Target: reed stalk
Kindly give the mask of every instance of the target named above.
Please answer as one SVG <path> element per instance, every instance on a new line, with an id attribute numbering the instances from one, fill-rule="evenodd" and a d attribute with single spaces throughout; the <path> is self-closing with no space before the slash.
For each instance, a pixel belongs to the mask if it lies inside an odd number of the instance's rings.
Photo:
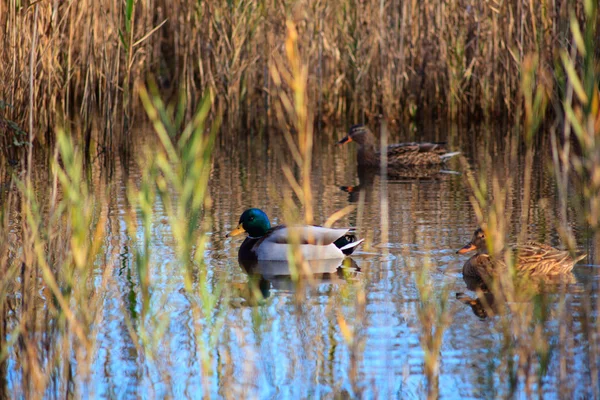
<path id="1" fill-rule="evenodd" d="M 298 46 L 306 64 L 305 93 L 314 93 L 318 112 L 306 117 L 311 127 L 316 120 L 327 122 L 376 122 L 382 116 L 391 128 L 431 113 L 452 118 L 505 116 L 508 121 L 520 121 L 515 100 L 520 92 L 521 68 L 525 54 L 536 53 L 539 65 L 553 75 L 562 73 L 560 64 L 554 63 L 554 48 L 562 46 L 569 33 L 571 11 L 552 1 L 538 7 L 535 2 L 510 1 L 496 4 L 465 1 L 388 2 L 373 0 L 362 2 L 338 0 L 324 4 L 308 0 L 301 4 L 240 1 L 208 4 L 187 0 L 174 5 L 162 0 L 150 0 L 145 2 L 104 0 L 25 6 L 17 0 L 10 0 L 0 5 L 0 23 L 6 33 L 1 37 L 0 76 L 5 83 L 0 91 L 0 113 L 4 156 L 16 157 L 19 130 L 28 132 L 27 142 L 47 149 L 54 139 L 53 127 L 66 121 L 76 127 L 70 133 L 84 137 L 90 154 L 111 154 L 127 148 L 135 118 L 142 115 L 134 83 L 153 73 L 165 98 L 175 99 L 174 93 L 184 92 L 188 100 L 184 108 L 190 118 L 200 100 L 193 94 L 214 90 L 216 100 L 226 111 L 227 137 L 260 130 L 271 117 L 278 98 L 269 94 L 272 59 L 283 56 L 287 34 L 286 19 L 294 22 Z M 573 8 L 573 18 L 582 23 L 588 0 L 577 0 Z M 560 98 L 560 91 L 555 87 L 549 97 L 554 101 Z"/>

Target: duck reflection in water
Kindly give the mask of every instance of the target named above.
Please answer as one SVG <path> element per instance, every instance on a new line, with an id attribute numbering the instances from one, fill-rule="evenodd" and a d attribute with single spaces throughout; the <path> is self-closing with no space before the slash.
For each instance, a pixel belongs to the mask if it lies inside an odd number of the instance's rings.
<path id="1" fill-rule="evenodd" d="M 462 276 L 469 290 L 475 292 L 476 297 L 471 297 L 465 293 L 456 293 L 456 298 L 462 303 L 471 307 L 473 314 L 482 320 L 499 314 L 498 305 L 496 301 L 496 297 L 493 291 L 489 290 L 485 282 L 481 278 L 466 276 Z"/>
<path id="2" fill-rule="evenodd" d="M 456 293 L 456 299 L 462 303 L 469 306 L 475 316 L 482 320 L 499 315 L 503 314 L 507 311 L 508 305 L 508 294 L 510 293 L 511 301 L 518 302 L 531 302 L 538 296 L 544 297 L 565 291 L 570 292 L 575 292 L 581 290 L 576 278 L 572 273 L 555 276 L 538 276 L 530 277 L 516 276 L 510 287 L 510 292 L 502 288 L 502 279 L 497 276 L 493 279 L 483 279 L 479 276 L 463 275 L 463 279 L 467 286 L 467 289 L 475 293 L 475 298 L 461 292 Z"/>
<path id="3" fill-rule="evenodd" d="M 330 284 L 343 284 L 356 277 L 360 274 L 360 269 L 354 260 L 349 257 L 342 260 L 314 260 L 306 261 L 305 268 L 300 267 L 296 272 L 287 261 L 246 260 L 238 259 L 240 267 L 248 276 L 248 282 L 234 285 L 234 298 L 237 298 L 237 304 L 241 306 L 254 306 L 264 304 L 264 300 L 270 297 L 271 290 L 293 292 L 304 285 L 325 283 Z"/>
<path id="4" fill-rule="evenodd" d="M 417 181 L 439 181 L 450 178 L 452 176 L 458 174 L 458 172 L 444 169 L 439 165 L 432 165 L 428 166 L 399 166 L 387 169 L 386 179 L 392 183 L 411 183 Z M 373 201 L 373 189 L 378 184 L 378 180 L 381 175 L 381 168 L 368 168 L 357 166 L 358 185 L 352 186 L 340 186 L 340 190 L 348 193 L 348 202 L 353 203 L 358 202 L 362 192 L 365 196 L 365 202 L 369 203 Z"/>

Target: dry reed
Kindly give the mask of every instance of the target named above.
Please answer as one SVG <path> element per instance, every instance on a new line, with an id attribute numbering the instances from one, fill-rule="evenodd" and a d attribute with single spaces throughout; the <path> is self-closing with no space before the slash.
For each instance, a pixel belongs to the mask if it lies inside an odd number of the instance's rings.
<path id="1" fill-rule="evenodd" d="M 73 125 L 72 133 L 84 139 L 86 154 L 130 152 L 131 128 L 140 117 L 135 82 L 154 74 L 164 95 L 184 93 L 188 119 L 200 100 L 198 94 L 211 89 L 225 113 L 228 136 L 276 124 L 274 106 L 279 101 L 270 71 L 273 61 L 284 54 L 287 19 L 295 24 L 303 63 L 307 66 L 306 99 L 316 110 L 310 121 L 377 121 L 383 116 L 392 127 L 412 117 L 438 114 L 503 116 L 518 118 L 521 65 L 526 54 L 535 53 L 542 67 L 556 74 L 561 67 L 556 61 L 556 49 L 568 46 L 571 15 L 583 25 L 585 1 L 577 1 L 572 5 L 556 1 L 528 2 L 515 1 L 483 3 L 474 0 L 409 2 L 338 0 L 326 3 L 309 0 L 295 2 L 258 1 L 213 2 L 117 1 L 38 2 L 30 3 L 11 0 L 0 3 L 0 80 L 0 131 L 4 154 L 18 160 L 20 144 L 30 141 L 20 133 L 29 130 L 34 144 L 44 147 L 53 142 L 55 125 L 64 123 Z"/>
<path id="2" fill-rule="evenodd" d="M 381 115 L 390 126 L 423 114 L 506 116 L 525 123 L 525 130 L 506 136 L 506 167 L 514 164 L 523 136 L 527 153 L 524 182 L 530 182 L 535 138 L 546 119 L 548 104 L 560 120 L 552 132 L 555 173 L 562 209 L 557 229 L 566 245 L 574 246 L 566 221 L 570 168 L 575 171 L 586 222 L 599 240 L 599 148 L 596 138 L 600 127 L 597 48 L 597 6 L 590 0 L 574 2 L 572 9 L 562 2 L 393 1 L 278 2 L 274 1 L 210 3 L 152 1 L 42 2 L 25 5 L 16 0 L 0 3 L 0 80 L 0 142 L 5 156 L 19 159 L 22 148 L 55 148 L 52 173 L 41 181 L 52 182 L 41 196 L 33 187 L 30 150 L 26 179 L 21 181 L 19 194 L 4 203 L 18 202 L 23 218 L 14 240 L 4 228 L 0 233 L 0 268 L 4 278 L 0 286 L 0 315 L 2 348 L 11 347 L 22 364 L 22 385 L 18 388 L 22 397 L 42 396 L 58 381 L 55 392 L 81 396 L 71 374 L 88 378 L 103 290 L 111 283 L 105 267 L 98 286 L 89 285 L 95 263 L 112 264 L 98 255 L 107 217 L 106 209 L 94 209 L 95 199 L 105 199 L 89 186 L 82 159 L 99 152 L 130 151 L 130 132 L 142 103 L 159 135 L 163 149 L 155 162 L 147 165 L 141 187 L 130 190 L 131 209 L 139 210 L 146 237 L 135 250 L 138 282 L 142 300 L 142 324 L 135 328 L 129 317 L 130 333 L 137 349 L 158 365 L 165 316 L 149 306 L 152 290 L 148 261 L 152 203 L 158 194 L 166 205 L 169 222 L 179 245 L 177 254 L 195 322 L 196 346 L 202 360 L 200 372 L 207 392 L 211 373 L 206 347 L 215 346 L 222 321 L 221 293 L 209 293 L 204 287 L 206 276 L 202 264 L 208 218 L 199 222 L 211 203 L 206 190 L 214 135 L 203 137 L 204 119 L 219 121 L 220 113 L 209 112 L 198 93 L 210 93 L 228 126 L 249 132 L 271 126 L 283 131 L 294 161 L 287 168 L 287 220 L 299 219 L 297 207 L 304 211 L 304 222 L 313 223 L 313 199 L 310 182 L 314 121 L 378 121 Z M 522 388 L 527 395 L 542 394 L 543 380 L 551 350 L 545 329 L 551 312 L 547 299 L 516 302 L 520 287 L 507 275 L 495 289 L 500 299 L 502 347 L 497 371 L 512 396 Z M 503 174 L 484 170 L 468 177 L 477 220 L 494 233 L 490 248 L 503 249 L 512 211 L 506 198 L 518 191 L 509 167 Z M 432 292 L 427 268 L 416 276 L 429 397 L 438 395 L 439 353 L 451 316 L 444 297 Z M 359 288 L 355 303 L 358 313 L 351 325 L 341 311 L 335 313 L 342 336 L 350 346 L 353 370 L 360 356 L 365 303 L 365 289 Z M 586 324 L 584 333 L 590 347 L 590 371 L 597 388 L 598 325 Z M 141 84 L 152 73 L 164 95 L 187 99 L 178 107 L 163 104 L 156 92 L 148 95 Z M 57 326 L 59 340 L 45 343 L 36 342 L 37 326 Z M 568 323 L 568 304 L 562 296 L 557 318 Z M 8 244 L 18 242 L 23 252 L 16 258 Z M 528 206 L 531 190 L 526 183 L 521 202 Z M 54 133 L 55 126 L 73 126 L 72 133 Z M 46 309 L 37 306 L 40 291 L 46 291 Z M 530 217 L 526 206 L 520 211 L 523 227 Z M 560 341 L 574 340 L 568 331 L 561 330 Z M 583 304 L 588 319 L 597 305 Z M 169 191 L 173 189 L 181 203 L 170 203 Z M 560 381 L 559 393 L 569 393 L 566 381 Z M 9 310 L 22 317 L 17 320 L 6 317 Z M 128 220 L 130 231 L 135 231 L 134 216 Z M 187 129 L 180 129 L 184 120 L 193 121 Z M 572 132 L 578 149 L 571 149 Z M 382 198 L 383 219 L 388 207 Z M 2 213 L 3 228 L 10 222 Z M 301 207 L 292 201 L 292 190 Z M 181 224 L 190 215 L 193 223 Z M 301 170 L 297 179 L 291 169 Z"/>

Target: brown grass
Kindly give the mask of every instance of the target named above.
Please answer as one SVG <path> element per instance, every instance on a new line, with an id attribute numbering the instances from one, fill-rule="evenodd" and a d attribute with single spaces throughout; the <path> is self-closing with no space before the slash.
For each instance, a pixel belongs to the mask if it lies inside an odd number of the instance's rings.
<path id="1" fill-rule="evenodd" d="M 415 116 L 435 114 L 458 116 L 468 114 L 519 117 L 520 70 L 525 54 L 537 53 L 541 65 L 551 71 L 558 67 L 556 49 L 568 45 L 570 8 L 567 3 L 545 0 L 538 2 L 422 1 L 300 1 L 172 2 L 162 0 L 130 1 L 23 2 L 11 0 L 0 3 L 0 78 L 3 84 L 0 90 L 0 126 L 5 154 L 16 157 L 13 141 L 15 128 L 6 126 L 10 120 L 24 131 L 33 130 L 33 140 L 43 146 L 52 141 L 56 124 L 73 124 L 75 134 L 85 139 L 87 151 L 127 150 L 129 128 L 139 119 L 139 102 L 134 83 L 153 73 L 165 94 L 185 94 L 187 117 L 195 109 L 201 94 L 211 87 L 225 112 L 228 128 L 257 129 L 275 123 L 273 105 L 279 100 L 269 73 L 276 59 L 283 56 L 287 19 L 295 23 L 302 62 L 309 67 L 306 94 L 318 121 L 372 121 L 384 117 L 392 126 Z M 583 1 L 575 1 L 571 10 L 583 22 Z M 129 14 L 126 9 L 128 4 L 134 5 Z"/>
<path id="2" fill-rule="evenodd" d="M 529 209 L 513 210 L 509 201 L 520 188 L 513 171 L 523 137 L 527 153 L 521 204 L 530 204 L 534 139 L 550 111 L 559 118 L 550 131 L 560 206 L 556 229 L 565 245 L 575 245 L 566 218 L 569 188 L 576 187 L 586 224 L 595 235 L 596 248 L 600 248 L 599 147 L 595 138 L 600 130 L 597 48 L 596 12 L 583 17 L 583 7 L 591 1 L 559 2 L 393 1 L 278 2 L 274 1 L 214 3 L 151 1 L 124 1 L 37 2 L 30 5 L 13 0 L 0 3 L 0 80 L 0 144 L 6 157 L 18 158 L 32 141 L 36 148 L 55 149 L 52 173 L 31 168 L 33 152 L 28 152 L 28 173 L 0 211 L 18 208 L 23 219 L 15 224 L 18 241 L 11 237 L 10 220 L 3 213 L 0 234 L 0 295 L 0 329 L 3 347 L 12 349 L 22 368 L 22 397 L 41 396 L 55 380 L 57 392 L 70 394 L 73 375 L 88 377 L 103 295 L 112 283 L 106 267 L 96 287 L 89 285 L 110 212 L 101 205 L 110 202 L 100 187 L 89 186 L 82 159 L 99 152 L 130 151 L 130 128 L 143 117 L 140 96 L 162 143 L 156 164 L 148 164 L 142 187 L 130 190 L 131 210 L 140 209 L 145 230 L 150 228 L 152 203 L 143 203 L 160 191 L 192 194 L 188 186 L 201 182 L 203 188 L 181 205 L 194 205 L 193 209 L 167 203 L 170 222 L 198 219 L 211 207 L 210 195 L 204 198 L 212 158 L 209 152 L 215 134 L 203 138 L 204 124 L 194 123 L 193 115 L 220 119 L 222 109 L 228 136 L 272 126 L 285 131 L 291 154 L 299 153 L 285 168 L 302 170 L 298 178 L 287 172 L 285 199 L 293 205 L 292 192 L 300 202 L 307 222 L 313 222 L 313 196 L 310 183 L 314 120 L 325 122 L 385 120 L 384 129 L 432 113 L 458 118 L 465 115 L 502 116 L 525 125 L 505 137 L 504 172 L 480 170 L 468 177 L 477 221 L 495 233 L 493 248 L 503 248 L 515 213 L 520 212 L 521 230 L 530 223 Z M 512 280 L 503 276 L 501 323 L 502 345 L 497 369 L 511 395 L 524 387 L 528 396 L 541 387 L 550 351 L 546 331 L 548 302 L 518 302 Z M 225 310 L 218 307 L 221 293 L 207 293 L 202 257 L 206 237 L 195 229 L 174 224 L 188 295 L 203 299 L 193 301 L 192 311 L 200 333 L 205 327 L 210 336 L 195 338 L 203 363 L 201 376 L 209 378 L 206 348 L 215 344 Z M 425 269 L 415 277 L 420 301 L 418 309 L 429 397 L 438 395 L 439 352 L 453 311 L 447 307 L 447 293 L 434 294 Z M 148 238 L 135 252 L 145 327 L 134 328 L 129 317 L 131 339 L 139 353 L 160 358 L 161 336 L 154 340 L 148 334 L 164 315 L 149 307 Z M 351 349 L 352 379 L 363 342 L 364 289 L 359 288 L 355 303 L 358 312 L 354 322 L 340 311 L 335 314 L 341 333 Z M 585 303 L 585 335 L 589 345 L 591 379 L 597 388 L 598 326 L 592 323 L 594 303 Z M 154 76 L 162 95 L 185 99 L 181 109 L 170 108 L 142 89 L 150 74 Z M 55 325 L 60 338 L 45 344 L 37 340 L 38 332 Z M 570 323 L 568 302 L 561 292 L 558 319 Z M 202 93 L 213 93 L 214 107 L 197 110 Z M 575 340 L 569 330 L 561 330 L 560 344 Z M 70 135 L 55 137 L 54 127 L 65 125 Z M 22 254 L 17 258 L 9 244 L 18 242 Z M 479 164 L 498 153 L 487 148 Z M 382 221 L 386 220 L 387 202 L 381 198 Z M 201 326 L 215 309 L 220 317 Z M 558 392 L 569 393 L 566 375 Z M 112 265 L 114 254 L 107 254 L 101 264 Z M 0 381 L 0 398 L 9 389 Z M 1 356 L 0 372 L 6 373 L 7 366 Z M 38 182 L 45 191 L 40 195 L 33 186 Z M 192 128 L 181 129 L 184 121 L 192 121 Z M 289 220 L 299 211 L 289 206 Z M 208 230 L 209 218 L 203 220 L 202 231 Z M 6 317 L 12 312 L 21 317 L 17 320 Z M 7 336 L 18 338 L 7 344 Z"/>

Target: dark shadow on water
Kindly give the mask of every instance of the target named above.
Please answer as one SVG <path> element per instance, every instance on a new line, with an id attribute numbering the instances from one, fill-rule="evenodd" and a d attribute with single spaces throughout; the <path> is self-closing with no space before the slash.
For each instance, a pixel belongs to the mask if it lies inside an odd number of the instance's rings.
<path id="1" fill-rule="evenodd" d="M 332 260 L 315 260 L 307 262 L 309 270 L 293 273 L 293 269 L 287 261 L 256 261 L 238 260 L 240 267 L 249 277 L 247 283 L 234 285 L 234 297 L 243 299 L 242 305 L 254 306 L 263 304 L 265 299 L 270 298 L 272 290 L 289 292 L 293 292 L 306 283 L 322 283 L 339 284 L 344 283 L 350 278 L 355 277 L 360 273 L 360 269 L 354 260 L 348 257 L 343 260 L 336 259 Z"/>
<path id="2" fill-rule="evenodd" d="M 474 298 L 464 293 L 456 293 L 456 299 L 462 303 L 470 307 L 474 315 L 483 320 L 499 314 L 498 304 L 496 301 L 496 297 L 494 293 L 488 289 L 487 285 L 480 279 L 469 277 L 463 277 L 468 289 L 476 293 Z"/>
<path id="3" fill-rule="evenodd" d="M 456 299 L 462 303 L 470 307 L 474 315 L 482 320 L 499 315 L 501 315 L 507 312 L 507 298 L 506 294 L 499 285 L 495 285 L 492 281 L 487 283 L 483 280 L 479 278 L 463 276 L 463 279 L 467 286 L 467 289 L 476 293 L 474 298 L 465 293 L 461 292 L 456 293 Z M 535 297 L 556 294 L 563 292 L 574 293 L 581 290 L 576 277 L 572 273 L 562 276 L 532 277 L 522 277 L 517 279 L 516 286 L 512 295 L 513 301 L 522 302 L 528 302 L 535 301 Z"/>
<path id="4" fill-rule="evenodd" d="M 388 183 L 410 183 L 422 181 L 440 181 L 448 179 L 454 175 L 460 174 L 458 172 L 447 169 L 442 165 L 433 165 L 429 166 L 401 166 L 388 169 L 387 176 Z M 365 201 L 368 203 L 379 199 L 373 199 L 373 190 L 376 181 L 378 182 L 381 172 L 379 168 L 357 167 L 357 173 L 359 184 L 354 186 L 340 186 L 340 190 L 348 193 L 348 202 L 353 203 L 358 202 L 362 191 L 365 195 Z"/>

